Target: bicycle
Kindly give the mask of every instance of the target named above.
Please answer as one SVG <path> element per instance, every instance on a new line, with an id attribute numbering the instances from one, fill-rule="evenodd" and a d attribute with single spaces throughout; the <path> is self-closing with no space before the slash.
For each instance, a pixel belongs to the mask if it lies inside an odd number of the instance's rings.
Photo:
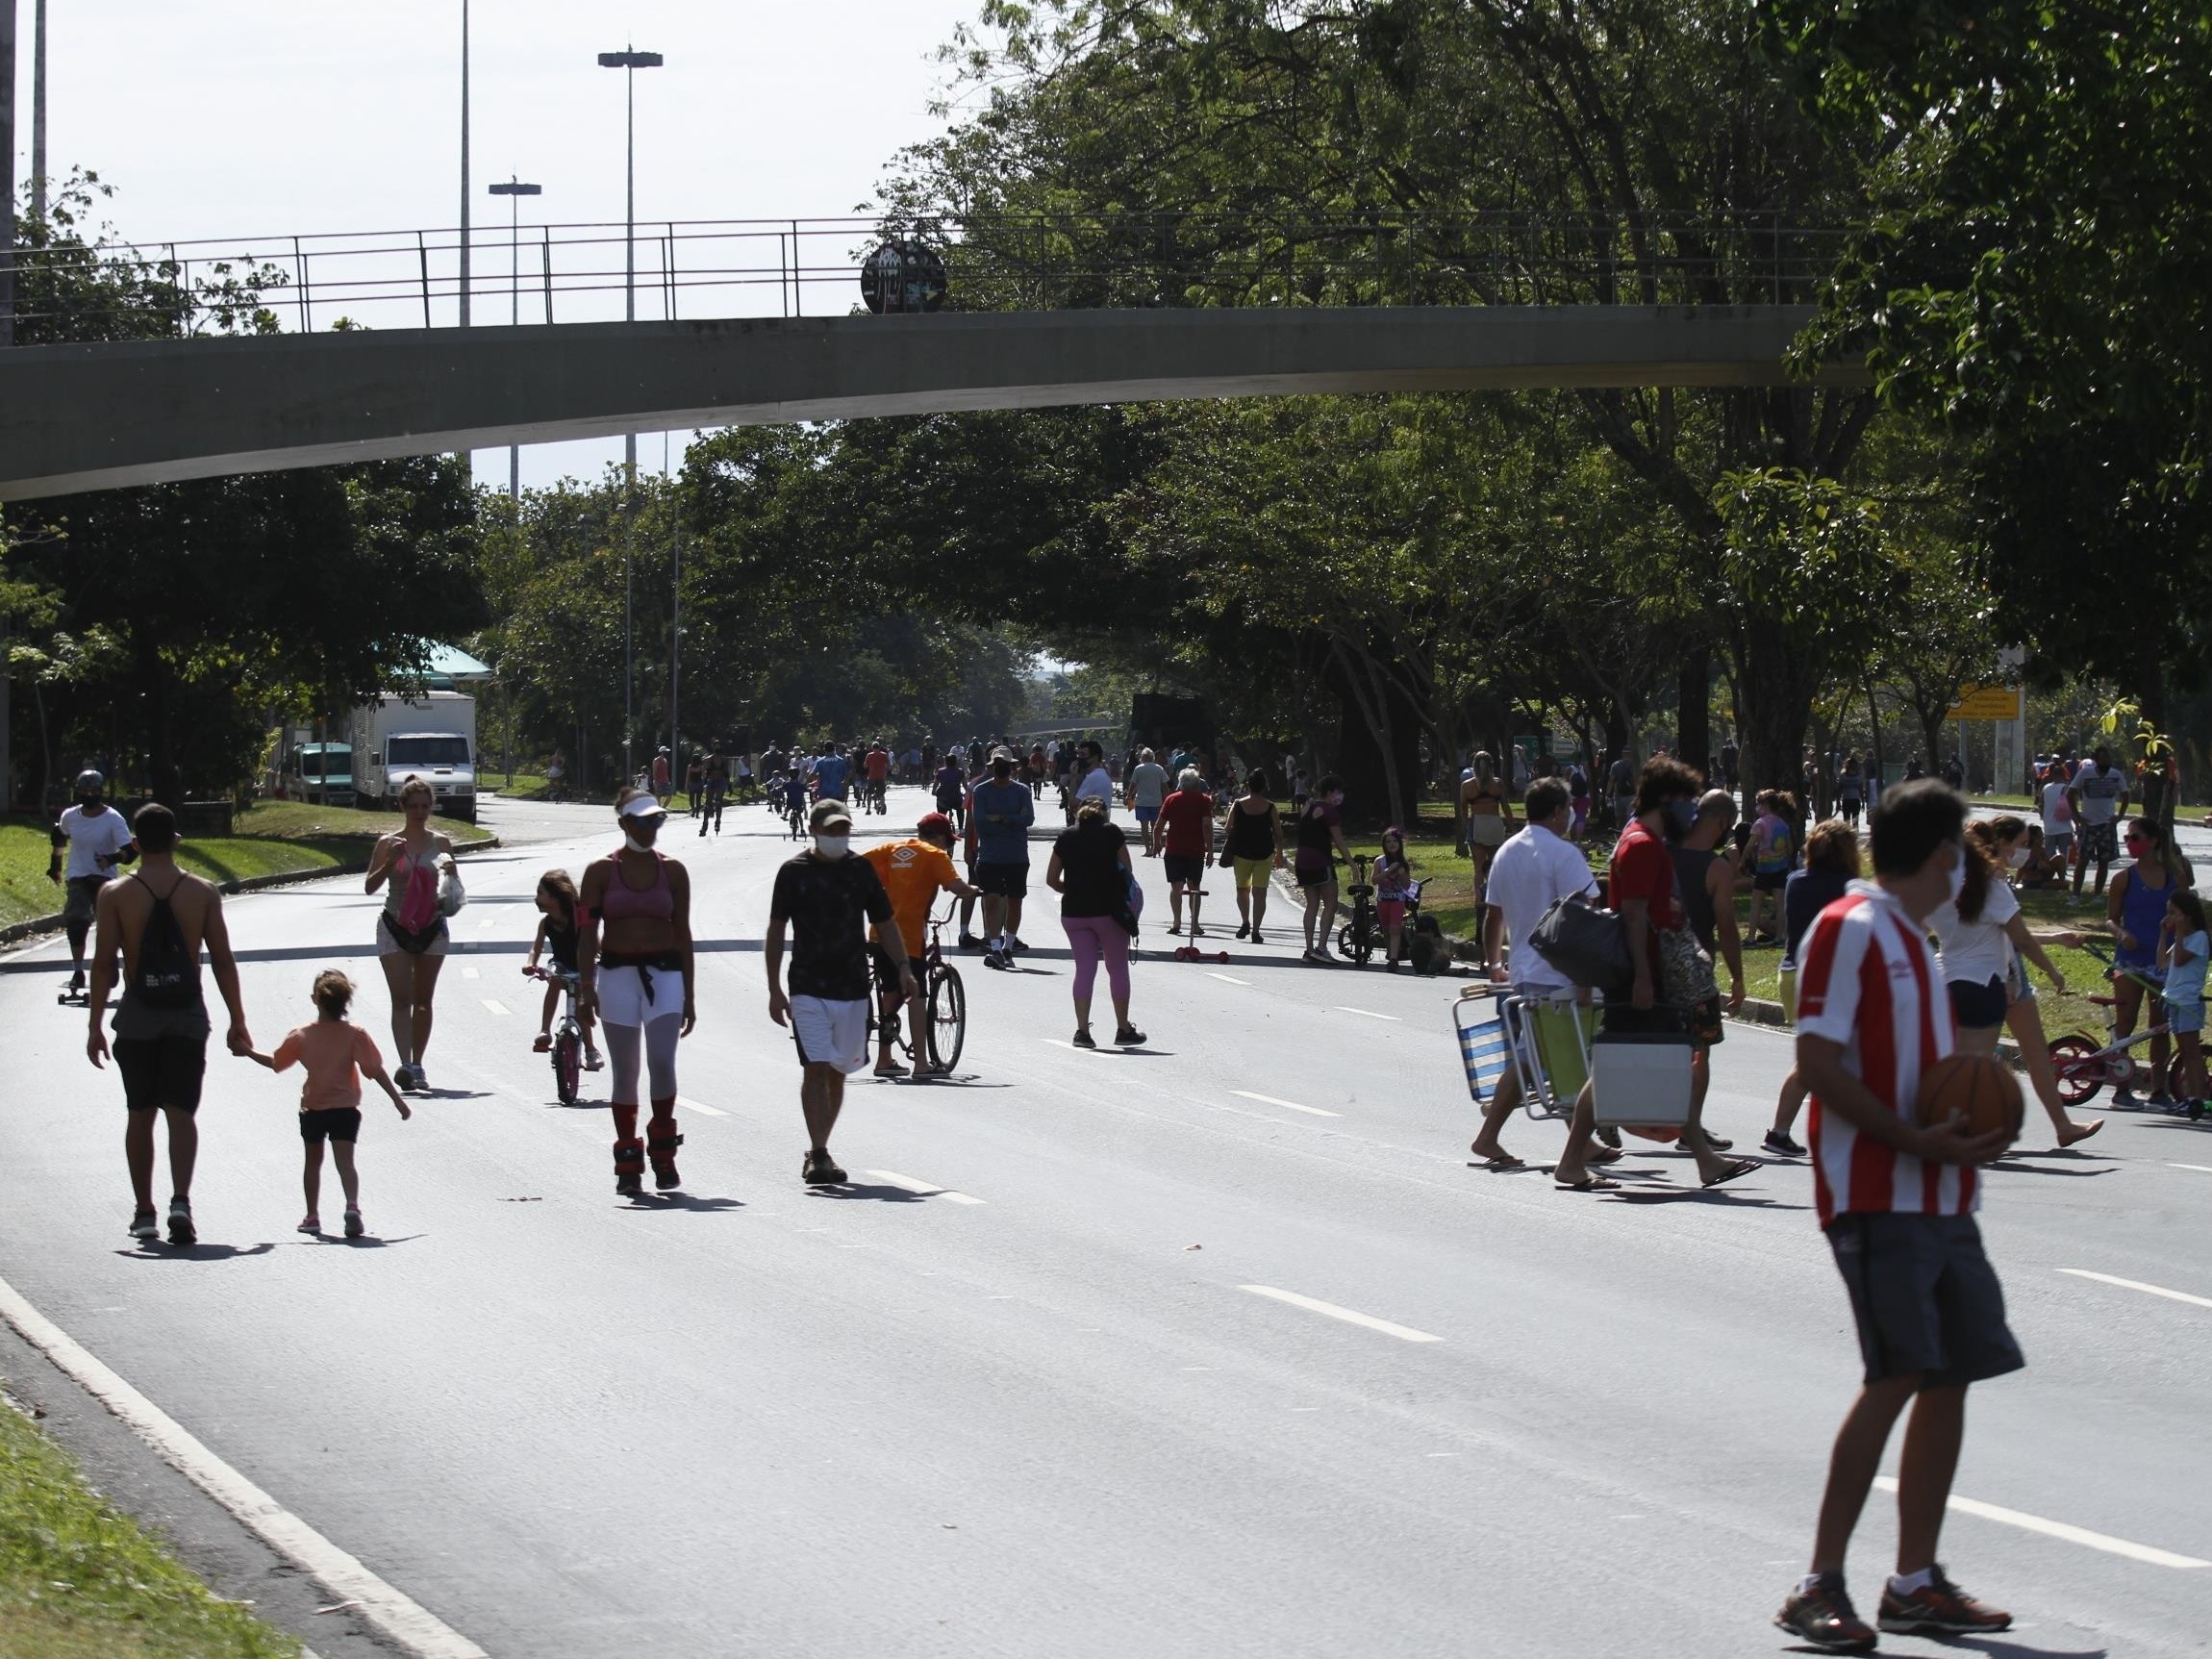
<path id="1" fill-rule="evenodd" d="M 938 1071 L 950 1072 L 964 1050 L 967 1018 L 964 984 L 957 968 L 946 958 L 941 933 L 953 922 L 953 914 L 949 909 L 943 917 L 933 915 L 927 922 L 928 942 L 920 957 L 917 976 L 925 1013 L 924 1031 L 927 1057 L 915 1055 L 903 1004 L 886 1016 L 880 996 L 869 1000 L 870 1039 L 880 1034 L 884 1018 L 892 1020 L 892 1041 L 910 1061 Z"/>
<path id="2" fill-rule="evenodd" d="M 1351 899 L 1351 917 L 1339 930 L 1338 954 L 1364 967 L 1383 941 L 1373 901 L 1374 888 L 1369 880 L 1371 860 L 1364 855 L 1355 855 L 1351 861 L 1353 880 L 1346 890 Z"/>
<path id="3" fill-rule="evenodd" d="M 533 977 L 560 986 L 564 993 L 563 1010 L 554 1027 L 550 1055 L 560 1104 L 572 1107 L 578 1101 L 584 1052 L 584 1029 L 576 1014 L 576 1001 L 581 976 L 573 969 L 562 968 L 548 969 L 543 967 L 526 969 Z"/>
<path id="4" fill-rule="evenodd" d="M 2048 1046 L 2060 1100 L 2071 1108 L 2094 1099 L 2099 1089 L 2108 1085 L 2117 1093 L 2131 1089 L 2149 1069 L 2127 1052 L 2138 1045 L 2168 1035 L 2168 1027 L 2161 1019 L 2124 1039 L 2117 1035 L 2117 998 L 2111 994 L 2087 998 L 2104 1011 L 2109 1041 L 2100 1048 L 2089 1035 L 2070 1034 L 2049 1040 Z M 2120 968 L 2111 954 L 2085 942 L 2082 948 L 2105 965 L 2107 980 L 2117 980 L 2123 973 L 2144 988 L 2146 997 L 2155 1002 L 2162 997 L 2163 986 L 2153 975 L 2137 968 Z M 2163 1081 L 2154 1075 L 2150 1079 L 2154 1089 Z"/>

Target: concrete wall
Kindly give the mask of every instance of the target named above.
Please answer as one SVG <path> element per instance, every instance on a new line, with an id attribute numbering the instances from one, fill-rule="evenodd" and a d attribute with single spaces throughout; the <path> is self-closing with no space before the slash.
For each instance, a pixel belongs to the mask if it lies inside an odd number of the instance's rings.
<path id="1" fill-rule="evenodd" d="M 1803 308 L 1574 307 L 1117 311 L 595 324 L 378 332 L 29 347 L 0 353 L 0 500 L 330 463 L 623 434 L 917 413 L 1207 397 L 1498 388 L 1784 385 L 1783 353 L 1812 314 Z"/>

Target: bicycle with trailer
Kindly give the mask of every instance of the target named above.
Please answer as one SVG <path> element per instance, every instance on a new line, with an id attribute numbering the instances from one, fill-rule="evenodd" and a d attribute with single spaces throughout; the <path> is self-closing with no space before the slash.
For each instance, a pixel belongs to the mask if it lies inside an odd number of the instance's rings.
<path id="1" fill-rule="evenodd" d="M 954 912 L 949 908 L 942 915 L 933 914 L 927 921 L 928 941 L 919 960 L 914 964 L 924 1012 L 923 1034 L 927 1054 L 916 1055 L 904 1007 L 893 993 L 880 993 L 869 1001 L 870 1042 L 876 1042 L 889 1019 L 892 1042 L 917 1068 L 944 1074 L 956 1066 L 965 1045 L 967 1018 L 964 983 L 956 967 L 947 958 L 942 941 L 942 932 L 952 924 Z"/>
<path id="2" fill-rule="evenodd" d="M 576 1000 L 581 979 L 577 970 L 557 966 L 529 968 L 524 969 L 530 976 L 559 986 L 563 993 L 562 1011 L 553 1027 L 550 1054 L 559 1102 L 564 1106 L 574 1106 L 578 1100 L 586 1047 L 584 1028 L 577 1013 Z"/>
<path id="3" fill-rule="evenodd" d="M 1364 967 L 1387 943 L 1387 934 L 1381 924 L 1370 875 L 1372 860 L 1365 855 L 1355 855 L 1351 861 L 1353 881 L 1345 890 L 1351 900 L 1351 917 L 1340 928 L 1337 944 L 1340 955 Z M 1406 892 L 1402 938 L 1407 942 L 1409 960 L 1425 880 L 1411 882 Z"/>

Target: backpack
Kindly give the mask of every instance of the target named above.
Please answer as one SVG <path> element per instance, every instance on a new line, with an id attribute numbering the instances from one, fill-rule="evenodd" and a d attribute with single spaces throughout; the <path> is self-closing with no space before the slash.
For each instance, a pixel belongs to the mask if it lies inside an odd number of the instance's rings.
<path id="1" fill-rule="evenodd" d="M 190 1008 L 200 1001 L 197 953 L 189 950 L 170 903 L 176 889 L 167 896 L 158 896 L 143 881 L 152 904 L 127 991 L 139 1004 L 156 1009 Z"/>
<path id="2" fill-rule="evenodd" d="M 1529 936 L 1531 947 L 1572 984 L 1612 995 L 1626 995 L 1634 982 L 1634 967 L 1628 951 L 1624 928 L 1618 913 L 1589 904 L 1579 895 L 1567 895 L 1549 906 Z"/>

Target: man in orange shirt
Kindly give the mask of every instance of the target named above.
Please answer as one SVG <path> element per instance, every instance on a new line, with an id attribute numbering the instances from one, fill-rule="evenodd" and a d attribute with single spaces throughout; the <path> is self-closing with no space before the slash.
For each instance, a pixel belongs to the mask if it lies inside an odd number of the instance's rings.
<path id="1" fill-rule="evenodd" d="M 862 856 L 873 865 L 891 902 L 909 963 L 922 963 L 928 918 L 938 893 L 946 891 L 972 901 L 980 892 L 958 876 L 950 855 L 955 839 L 949 817 L 933 811 L 919 818 L 916 837 L 870 847 Z M 879 997 L 877 1076 L 905 1075 L 906 1068 L 892 1057 L 894 1024 L 902 996 L 897 968 L 886 951 L 871 942 Z M 924 1027 L 927 1016 L 918 979 L 917 992 L 907 1002 L 911 1044 L 917 1075 L 929 1075 L 943 1069 L 931 1064 Z"/>

